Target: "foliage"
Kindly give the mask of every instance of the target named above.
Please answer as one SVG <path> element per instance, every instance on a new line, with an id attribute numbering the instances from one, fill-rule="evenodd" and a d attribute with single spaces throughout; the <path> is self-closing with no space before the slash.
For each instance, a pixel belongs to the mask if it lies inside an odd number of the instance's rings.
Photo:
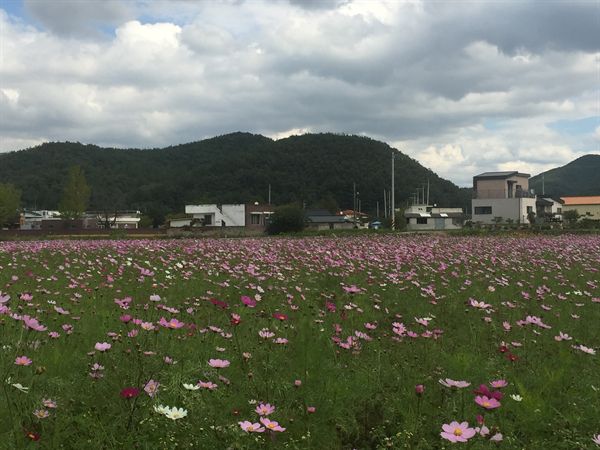
<path id="1" fill-rule="evenodd" d="M 21 192 L 11 184 L 0 184 L 0 227 L 14 220 L 17 215 L 17 212 L 20 205 Z"/>
<path id="2" fill-rule="evenodd" d="M 272 188 L 272 203 L 278 205 L 296 202 L 312 205 L 326 200 L 327 208 L 334 206 L 332 200 L 342 209 L 351 209 L 353 204 L 352 183 L 357 182 L 363 212 L 375 214 L 378 201 L 383 209 L 383 191 L 390 186 L 390 157 L 393 149 L 386 144 L 365 137 L 328 134 L 307 134 L 274 141 L 263 136 L 246 133 L 235 133 L 210 139 L 161 149 L 146 150 L 103 148 L 71 142 L 46 144 L 23 151 L 0 154 L 0 180 L 11 182 L 22 190 L 24 205 L 54 210 L 58 205 L 66 168 L 76 164 L 82 167 L 92 191 L 89 207 L 95 211 L 113 207 L 116 202 L 121 202 L 120 209 L 136 209 L 152 217 L 156 225 L 164 221 L 165 214 L 184 211 L 184 204 L 267 202 L 269 183 Z M 411 196 L 415 188 L 430 179 L 431 200 L 441 206 L 470 208 L 470 191 L 441 178 L 399 151 L 396 160 L 396 199 L 398 206 Z"/>
<path id="3" fill-rule="evenodd" d="M 70 167 L 65 185 L 63 191 L 63 195 L 59 205 L 59 209 L 62 218 L 69 219 L 75 219 L 81 217 L 87 208 L 90 196 L 90 189 L 85 178 L 84 172 L 80 166 L 75 165 Z"/>
<path id="4" fill-rule="evenodd" d="M 305 217 L 303 209 L 298 204 L 290 204 L 276 207 L 267 228 L 267 232 L 270 234 L 277 234 L 293 232 L 299 232 L 303 230 L 305 225 Z"/>
<path id="5" fill-rule="evenodd" d="M 577 210 L 575 209 L 573 210 L 568 210 L 564 211 L 562 215 L 564 220 L 567 224 L 572 225 L 577 222 L 580 216 Z"/>
<path id="6" fill-rule="evenodd" d="M 545 196 L 555 197 L 564 196 L 575 196 L 600 195 L 600 186 L 598 182 L 598 175 L 600 172 L 600 155 L 589 154 L 579 158 L 562 167 L 556 168 L 535 176 L 530 179 L 529 186 L 534 189 L 536 193 L 540 194 L 545 190 Z"/>

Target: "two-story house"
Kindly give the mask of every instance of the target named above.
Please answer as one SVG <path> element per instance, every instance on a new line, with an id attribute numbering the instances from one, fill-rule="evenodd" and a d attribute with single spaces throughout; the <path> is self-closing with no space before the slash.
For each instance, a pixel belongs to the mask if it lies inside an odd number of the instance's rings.
<path id="1" fill-rule="evenodd" d="M 486 172 L 473 177 L 472 221 L 490 224 L 499 218 L 505 223 L 509 219 L 516 223 L 528 223 L 528 214 L 536 212 L 536 198 L 529 190 L 529 179 L 530 175 L 516 171 L 507 171 L 505 172 Z"/>

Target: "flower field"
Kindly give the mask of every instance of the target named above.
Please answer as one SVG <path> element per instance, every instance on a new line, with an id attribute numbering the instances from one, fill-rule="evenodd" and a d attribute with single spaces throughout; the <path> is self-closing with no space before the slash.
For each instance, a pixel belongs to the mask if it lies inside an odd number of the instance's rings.
<path id="1" fill-rule="evenodd" d="M 0 242 L 0 448 L 147 449 L 195 448 L 400 449 L 591 449 L 600 444 L 600 236 L 486 237 L 381 236 L 194 240 Z"/>

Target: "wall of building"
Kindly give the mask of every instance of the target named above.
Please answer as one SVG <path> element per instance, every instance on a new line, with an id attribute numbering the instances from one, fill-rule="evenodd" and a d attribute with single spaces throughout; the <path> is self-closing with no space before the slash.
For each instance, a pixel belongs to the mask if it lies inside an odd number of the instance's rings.
<path id="1" fill-rule="evenodd" d="M 569 210 L 576 210 L 581 216 L 585 216 L 591 219 L 598 220 L 600 219 L 600 205 L 594 205 L 562 205 L 563 213 Z M 590 212 L 591 216 L 585 214 Z"/>
<path id="2" fill-rule="evenodd" d="M 513 189 L 513 196 L 516 191 L 516 186 L 520 185 L 522 191 L 527 192 L 529 191 L 529 182 L 528 177 L 516 176 L 500 179 L 479 179 L 475 180 L 476 184 L 474 187 L 477 194 L 477 198 L 507 198 L 508 194 L 508 181 L 514 182 Z"/>
<path id="3" fill-rule="evenodd" d="M 488 199 L 472 199 L 472 221 L 488 224 L 492 224 L 494 217 L 502 217 L 503 222 L 510 219 L 517 223 L 529 223 L 527 217 L 527 206 L 531 207 L 533 212 L 536 212 L 535 198 L 492 198 Z M 475 207 L 485 207 L 492 206 L 492 213 L 483 215 L 479 214 L 475 214 Z"/>
<path id="4" fill-rule="evenodd" d="M 417 223 L 417 218 L 408 218 L 407 225 L 407 230 L 411 231 L 415 231 L 440 230 L 446 230 L 459 229 L 462 227 L 454 223 L 452 218 L 435 218 L 429 217 L 426 224 L 421 224 Z"/>
<path id="5" fill-rule="evenodd" d="M 229 227 L 234 226 L 245 226 L 245 204 L 226 204 L 222 205 L 210 204 L 204 205 L 186 205 L 185 210 L 186 214 L 192 214 L 194 219 L 202 219 L 206 215 L 212 215 L 212 223 L 209 225 L 218 227 L 225 226 Z"/>

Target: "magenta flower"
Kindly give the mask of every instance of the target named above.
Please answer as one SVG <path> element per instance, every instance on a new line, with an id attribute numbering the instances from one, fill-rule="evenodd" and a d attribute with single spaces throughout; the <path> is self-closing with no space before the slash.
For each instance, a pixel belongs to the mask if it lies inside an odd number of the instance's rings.
<path id="1" fill-rule="evenodd" d="M 500 391 L 490 391 L 487 386 L 482 384 L 483 385 L 480 385 L 478 389 L 474 390 L 474 393 L 479 395 L 488 397 L 493 398 L 499 401 L 500 400 L 502 399 L 503 395 Z"/>
<path id="2" fill-rule="evenodd" d="M 230 361 L 226 360 L 216 359 L 210 359 L 208 362 L 209 365 L 214 368 L 225 368 L 229 366 L 230 365 Z"/>
<path id="3" fill-rule="evenodd" d="M 486 396 L 476 396 L 475 401 L 476 403 L 486 409 L 494 409 L 498 408 L 502 405 L 501 404 L 498 400 L 494 398 L 490 398 Z"/>
<path id="4" fill-rule="evenodd" d="M 252 423 L 248 421 L 244 421 L 242 422 L 238 422 L 243 431 L 247 432 L 248 433 L 256 432 L 261 433 L 265 431 L 265 428 L 260 425 L 262 424 L 256 423 Z"/>
<path id="5" fill-rule="evenodd" d="M 277 421 L 272 421 L 267 418 L 261 416 L 260 421 L 263 425 L 264 425 L 266 429 L 275 432 L 282 432 L 286 430 L 286 429 L 280 426 Z"/>
<path id="6" fill-rule="evenodd" d="M 104 352 L 108 350 L 112 347 L 111 344 L 104 342 L 97 342 L 95 345 L 95 349 L 101 352 Z"/>
<path id="7" fill-rule="evenodd" d="M 15 365 L 24 366 L 28 366 L 32 364 L 32 360 L 26 356 L 23 355 L 16 358 L 14 363 Z"/>
<path id="8" fill-rule="evenodd" d="M 440 434 L 442 438 L 449 440 L 451 442 L 466 442 L 476 434 L 476 430 L 469 427 L 468 422 L 464 422 L 460 423 L 454 421 L 449 424 L 442 425 L 442 430 L 443 430 Z"/>
<path id="9" fill-rule="evenodd" d="M 138 396 L 140 392 L 140 390 L 134 387 L 127 387 L 123 389 L 122 389 L 120 393 L 121 398 L 130 399 Z"/>
<path id="10" fill-rule="evenodd" d="M 425 389 L 424 385 L 420 384 L 419 384 L 415 386 L 415 392 L 417 396 L 421 396 L 424 393 Z"/>
<path id="11" fill-rule="evenodd" d="M 275 411 L 275 407 L 269 404 L 269 403 L 265 404 L 261 403 L 261 404 L 257 406 L 255 410 L 258 414 L 262 416 L 266 416 L 271 414 Z"/>
<path id="12" fill-rule="evenodd" d="M 241 296 L 241 300 L 244 305 L 250 308 L 254 308 L 255 307 L 257 303 L 256 300 L 253 299 L 247 296 Z"/>

